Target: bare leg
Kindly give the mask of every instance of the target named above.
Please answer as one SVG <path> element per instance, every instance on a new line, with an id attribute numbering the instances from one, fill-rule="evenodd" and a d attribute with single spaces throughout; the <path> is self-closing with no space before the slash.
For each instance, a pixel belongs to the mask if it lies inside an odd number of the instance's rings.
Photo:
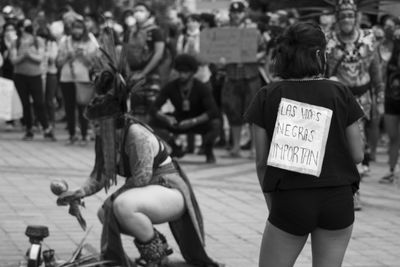
<path id="1" fill-rule="evenodd" d="M 398 159 L 399 155 L 400 140 L 399 133 L 400 120 L 400 116 L 386 114 L 384 118 L 385 126 L 385 128 L 389 137 L 389 163 L 390 169 L 394 171 L 397 164 Z"/>
<path id="2" fill-rule="evenodd" d="M 293 235 L 279 229 L 268 222 L 264 231 L 261 247 L 260 254 L 259 267 L 292 267 L 305 244 L 308 236 L 299 236 Z"/>
<path id="3" fill-rule="evenodd" d="M 232 144 L 233 146 L 231 151 L 235 154 L 239 154 L 240 152 L 240 147 L 241 131 L 242 127 L 240 126 L 231 126 L 232 132 L 232 140 L 233 140 Z"/>
<path id="4" fill-rule="evenodd" d="M 311 238 L 313 261 L 313 266 L 318 267 L 338 267 L 342 266 L 343 259 L 348 245 L 351 237 L 353 227 L 352 225 L 344 229 L 331 231 L 332 230 L 317 229 L 311 233 Z"/>
<path id="5" fill-rule="evenodd" d="M 172 189 L 157 185 L 151 185 L 143 187 L 131 189 L 123 193 L 116 198 L 114 202 L 114 213 L 124 233 L 132 236 L 143 242 L 145 242 L 152 239 L 154 235 L 153 224 L 159 224 L 178 219 L 184 212 L 185 208 L 185 204 L 183 196 L 177 189 Z"/>
<path id="6" fill-rule="evenodd" d="M 371 160 L 375 160 L 376 156 L 377 145 L 379 140 L 380 135 L 380 131 L 379 127 L 380 121 L 381 116 L 377 115 L 376 117 L 372 118 L 369 124 L 369 126 L 367 130 L 367 134 L 368 138 L 367 139 L 369 143 L 370 151 L 370 156 Z"/>

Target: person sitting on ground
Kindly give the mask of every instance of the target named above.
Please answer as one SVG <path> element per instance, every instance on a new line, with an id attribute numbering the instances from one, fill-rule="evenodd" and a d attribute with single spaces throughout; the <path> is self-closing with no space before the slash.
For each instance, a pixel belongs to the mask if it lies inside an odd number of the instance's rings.
<path id="1" fill-rule="evenodd" d="M 158 134 L 164 138 L 177 153 L 177 146 L 174 139 L 174 134 L 189 134 L 187 133 L 201 134 L 207 163 L 215 163 L 215 157 L 213 153 L 213 148 L 216 140 L 219 135 L 220 125 L 220 121 L 218 117 L 218 109 L 210 89 L 205 84 L 194 78 L 199 66 L 198 62 L 193 56 L 186 54 L 177 56 L 174 67 L 178 74 L 178 78 L 168 83 L 160 92 L 152 108 L 153 119 L 151 124 Z M 164 114 L 161 109 L 168 99 L 175 109 L 174 114 Z"/>

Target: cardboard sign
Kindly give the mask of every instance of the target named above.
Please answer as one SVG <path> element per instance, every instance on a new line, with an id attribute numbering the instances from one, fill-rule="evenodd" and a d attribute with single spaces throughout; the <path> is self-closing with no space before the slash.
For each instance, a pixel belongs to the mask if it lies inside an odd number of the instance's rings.
<path id="1" fill-rule="evenodd" d="M 215 28 L 203 30 L 200 35 L 200 57 L 207 62 L 216 63 L 220 63 L 222 58 L 227 63 L 252 63 L 257 62 L 258 36 L 258 31 L 255 27 L 250 29 L 232 28 L 226 27 L 228 28 Z"/>
<path id="2" fill-rule="evenodd" d="M 326 108 L 308 104 L 284 98 L 282 98 L 279 108 L 273 136 L 271 143 L 267 164 L 276 167 L 287 170 L 315 176 L 319 177 L 321 171 L 324 158 L 326 144 L 329 132 L 332 116 L 332 110 Z"/>
<path id="3" fill-rule="evenodd" d="M 18 94 L 15 88 L 14 81 L 0 77 L 0 119 L 9 120 L 20 119 L 23 115 L 22 109 L 22 105 Z"/>

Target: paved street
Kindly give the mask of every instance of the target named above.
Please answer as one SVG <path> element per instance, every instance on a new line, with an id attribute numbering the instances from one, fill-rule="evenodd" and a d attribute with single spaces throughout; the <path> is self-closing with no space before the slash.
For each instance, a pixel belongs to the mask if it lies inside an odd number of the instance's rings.
<path id="1" fill-rule="evenodd" d="M 55 203 L 56 198 L 49 189 L 50 182 L 54 179 L 66 179 L 72 188 L 77 187 L 88 175 L 92 166 L 94 157 L 93 142 L 86 147 L 68 147 L 63 144 L 66 136 L 58 134 L 60 141 L 53 143 L 43 141 L 42 135 L 37 134 L 32 142 L 21 142 L 22 132 L 7 133 L 0 127 L 0 266 L 17 266 L 29 246 L 28 238 L 23 234 L 28 224 L 42 224 L 49 227 L 50 235 L 45 241 L 45 245 L 55 249 L 57 257 L 67 259 L 84 234 L 75 219 L 68 214 L 66 207 L 57 207 Z M 205 222 L 207 249 L 212 257 L 232 267 L 257 267 L 260 240 L 268 213 L 255 174 L 254 162 L 245 158 L 237 159 L 224 158 L 225 150 L 217 150 L 218 162 L 214 165 L 204 165 L 204 156 L 187 156 L 181 160 L 183 166 L 192 182 L 202 210 Z M 370 176 L 364 179 L 361 185 L 361 194 L 364 210 L 357 212 L 353 236 L 346 255 L 344 266 L 375 267 L 400 267 L 400 185 L 379 185 L 378 180 L 387 170 L 386 164 L 387 158 L 384 148 L 380 148 L 377 161 L 372 166 Z M 102 192 L 86 200 L 86 209 L 82 212 L 89 226 L 94 225 L 88 237 L 88 243 L 98 247 L 101 227 L 96 218 L 97 209 L 105 198 L 106 194 Z M 297 261 L 296 267 L 311 266 L 311 251 L 309 241 Z M 158 228 L 166 235 L 175 251 L 174 258 L 180 258 L 179 251 L 171 236 L 167 225 L 162 225 Z M 132 258 L 138 255 L 131 239 L 125 237 L 124 242 L 126 250 Z"/>

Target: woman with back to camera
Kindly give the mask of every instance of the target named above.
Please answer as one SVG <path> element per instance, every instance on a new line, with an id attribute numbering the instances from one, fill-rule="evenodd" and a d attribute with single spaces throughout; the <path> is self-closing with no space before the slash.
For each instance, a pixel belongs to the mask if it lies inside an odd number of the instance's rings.
<path id="1" fill-rule="evenodd" d="M 261 246 L 259 267 L 271 266 L 276 267 L 293 266 L 309 235 L 311 235 L 313 266 L 322 267 L 341 266 L 351 236 L 354 219 L 353 195 L 358 189 L 360 178 L 355 164 L 361 162 L 363 155 L 362 145 L 358 122 L 363 113 L 349 89 L 337 82 L 324 79 L 326 42 L 324 34 L 318 26 L 310 23 L 298 23 L 289 27 L 281 37 L 274 58 L 274 71 L 280 79 L 259 90 L 245 116 L 254 129 L 254 139 L 256 143 L 256 163 L 258 177 L 267 201 L 269 215 Z"/>

